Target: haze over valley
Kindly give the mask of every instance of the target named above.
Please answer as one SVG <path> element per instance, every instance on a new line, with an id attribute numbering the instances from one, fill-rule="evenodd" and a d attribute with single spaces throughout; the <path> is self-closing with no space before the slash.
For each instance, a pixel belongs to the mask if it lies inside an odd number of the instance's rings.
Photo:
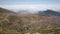
<path id="1" fill-rule="evenodd" d="M 0 34 L 60 34 L 60 0 L 0 0 Z"/>

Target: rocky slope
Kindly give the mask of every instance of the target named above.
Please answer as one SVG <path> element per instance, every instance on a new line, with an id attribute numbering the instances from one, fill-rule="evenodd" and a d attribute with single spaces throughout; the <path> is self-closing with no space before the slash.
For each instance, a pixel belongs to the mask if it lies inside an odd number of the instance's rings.
<path id="1" fill-rule="evenodd" d="M 35 14 L 32 14 L 28 16 L 20 15 L 16 15 L 15 12 L 11 12 L 11 11 L 6 9 L 0 8 L 0 33 L 4 33 L 3 34 L 7 32 L 7 33 L 14 34 L 16 33 L 14 32 L 18 32 L 16 34 L 18 33 L 19 34 L 22 32 L 25 32 L 28 31 L 26 32 L 31 31 L 36 31 L 42 29 L 49 29 L 60 28 L 60 16 L 43 16 Z M 50 13 L 49 11 L 48 13 Z"/>

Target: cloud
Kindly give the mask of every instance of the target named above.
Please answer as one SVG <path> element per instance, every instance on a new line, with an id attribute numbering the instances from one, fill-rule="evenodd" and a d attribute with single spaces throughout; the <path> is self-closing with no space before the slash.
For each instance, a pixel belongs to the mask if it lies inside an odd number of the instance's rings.
<path id="1" fill-rule="evenodd" d="M 17 4 L 13 5 L 0 5 L 0 7 L 6 8 L 7 9 L 16 11 L 19 10 L 29 10 L 31 12 L 35 12 L 41 10 L 41 11 L 44 10 L 49 9 L 59 11 L 60 7 L 60 5 L 54 4 L 56 5 L 46 4 Z"/>

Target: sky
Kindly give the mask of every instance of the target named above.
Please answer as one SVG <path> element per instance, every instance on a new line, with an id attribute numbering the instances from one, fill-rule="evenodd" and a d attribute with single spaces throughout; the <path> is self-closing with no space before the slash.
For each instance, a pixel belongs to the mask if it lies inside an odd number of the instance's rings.
<path id="1" fill-rule="evenodd" d="M 36 11 L 49 9 L 54 10 L 60 11 L 60 0 L 0 0 L 0 7 L 7 8 L 5 9 L 16 10 L 14 11 L 19 10 L 25 10 Z"/>

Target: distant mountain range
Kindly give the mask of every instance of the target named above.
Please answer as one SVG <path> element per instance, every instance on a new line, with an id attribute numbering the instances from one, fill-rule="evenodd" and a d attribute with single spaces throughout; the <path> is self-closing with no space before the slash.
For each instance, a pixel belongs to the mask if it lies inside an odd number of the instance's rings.
<path id="1" fill-rule="evenodd" d="M 12 11 L 4 8 L 0 8 L 0 13 L 4 13 L 8 14 L 6 13 L 11 14 L 16 14 L 23 15 L 27 15 L 32 14 L 32 13 L 26 10 L 21 10 L 17 12 Z M 38 13 L 37 12 L 38 15 L 47 16 L 60 16 L 60 12 L 59 12 L 52 10 L 47 10 L 43 11 L 37 11 Z"/>
<path id="2" fill-rule="evenodd" d="M 51 10 L 47 10 L 46 11 L 42 11 L 40 12 L 39 10 L 38 14 L 40 15 L 47 16 L 60 16 L 60 12 L 55 11 Z"/>
<path id="3" fill-rule="evenodd" d="M 60 16 L 60 12 L 52 10 L 47 10 L 43 11 L 37 11 L 37 13 L 32 13 L 35 14 L 36 14 L 44 16 Z M 30 12 L 25 10 L 21 10 L 18 12 L 16 13 L 22 15 L 22 14 L 25 15 L 33 14 Z"/>

